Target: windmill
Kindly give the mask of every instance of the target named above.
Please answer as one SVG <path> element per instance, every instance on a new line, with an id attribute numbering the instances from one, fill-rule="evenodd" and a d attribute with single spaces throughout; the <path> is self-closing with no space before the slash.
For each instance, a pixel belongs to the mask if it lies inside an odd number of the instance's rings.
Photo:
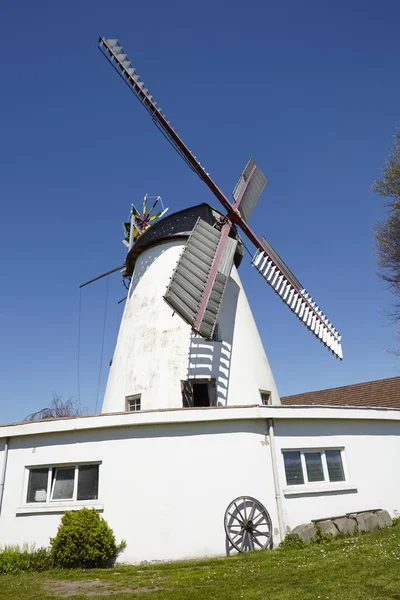
<path id="1" fill-rule="evenodd" d="M 248 161 L 233 191 L 233 202 L 229 201 L 200 163 L 175 131 L 155 101 L 131 63 L 118 40 L 99 37 L 99 48 L 149 114 L 156 125 L 183 159 L 208 187 L 226 211 L 217 224 L 210 224 L 200 217 L 197 221 L 182 252 L 163 298 L 171 308 L 199 334 L 206 339 L 212 339 L 224 295 L 234 260 L 238 237 L 233 234 L 238 227 L 256 248 L 252 264 L 274 291 L 296 316 L 333 355 L 342 360 L 341 336 L 264 236 L 261 242 L 249 226 L 248 222 L 266 183 L 265 177 L 252 158 Z"/>

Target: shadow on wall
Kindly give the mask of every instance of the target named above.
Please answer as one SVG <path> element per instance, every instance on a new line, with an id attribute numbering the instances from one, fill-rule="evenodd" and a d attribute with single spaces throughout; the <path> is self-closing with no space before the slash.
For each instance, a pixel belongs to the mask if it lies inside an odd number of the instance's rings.
<path id="1" fill-rule="evenodd" d="M 228 282 L 219 316 L 217 330 L 217 341 L 209 341 L 193 333 L 191 337 L 188 360 L 188 379 L 215 379 L 216 389 L 216 402 L 217 406 L 227 406 L 231 361 L 231 355 L 237 306 L 240 289 L 236 282 L 230 277 Z"/>

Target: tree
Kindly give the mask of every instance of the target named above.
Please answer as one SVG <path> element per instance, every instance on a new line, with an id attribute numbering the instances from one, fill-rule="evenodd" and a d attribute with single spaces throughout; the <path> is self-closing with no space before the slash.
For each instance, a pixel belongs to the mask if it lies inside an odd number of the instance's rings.
<path id="1" fill-rule="evenodd" d="M 386 204 L 388 212 L 384 220 L 377 225 L 375 235 L 378 264 L 381 270 L 379 274 L 388 285 L 389 288 L 395 296 L 397 300 L 393 308 L 389 313 L 394 320 L 400 320 L 400 130 L 395 133 L 391 152 L 382 170 L 382 177 L 375 182 L 373 186 L 373 190 L 382 196 L 389 199 Z"/>
<path id="2" fill-rule="evenodd" d="M 87 413 L 87 409 L 82 409 L 79 403 L 75 399 L 71 398 L 64 400 L 54 392 L 53 394 L 53 399 L 49 405 L 49 406 L 42 409 L 27 416 L 23 421 L 42 420 L 55 418 L 79 416 Z"/>

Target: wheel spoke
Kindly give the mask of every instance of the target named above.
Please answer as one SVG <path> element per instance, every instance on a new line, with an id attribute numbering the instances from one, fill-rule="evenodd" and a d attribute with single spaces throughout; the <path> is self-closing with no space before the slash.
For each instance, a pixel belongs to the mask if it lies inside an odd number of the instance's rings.
<path id="1" fill-rule="evenodd" d="M 254 526 L 258 526 L 262 524 L 262 523 L 264 520 L 266 525 L 268 522 L 265 516 L 266 515 L 261 514 L 256 517 L 257 520 L 260 516 L 262 518 L 258 521 L 257 522 L 254 518 L 253 522 Z"/>
<path id="2" fill-rule="evenodd" d="M 266 533 L 257 530 L 253 530 L 253 532 L 252 532 L 254 536 L 260 536 L 269 537 L 270 533 L 269 531 L 265 532 Z"/>
<path id="3" fill-rule="evenodd" d="M 242 525 L 243 525 L 243 520 L 242 520 L 236 516 L 232 513 L 228 512 L 228 513 L 231 517 L 235 519 Z"/>
<path id="4" fill-rule="evenodd" d="M 255 542 L 260 548 L 264 548 L 264 545 L 260 543 L 258 539 L 253 535 L 255 534 L 252 534 L 253 542 Z"/>
<path id="5" fill-rule="evenodd" d="M 249 548 L 250 550 L 254 550 L 254 544 L 253 539 L 254 539 L 251 533 L 251 531 L 248 535 L 249 543 Z"/>
<path id="6" fill-rule="evenodd" d="M 234 503 L 234 505 L 236 509 L 242 520 L 243 523 L 244 521 L 243 516 L 240 509 L 238 507 L 236 503 Z"/>
<path id="7" fill-rule="evenodd" d="M 243 545 L 242 547 L 244 551 L 246 547 L 247 544 L 248 546 L 248 533 L 249 532 L 245 531 L 243 537 Z"/>
<path id="8" fill-rule="evenodd" d="M 253 519 L 256 507 L 256 503 L 254 502 L 253 501 L 253 505 L 249 515 L 249 520 L 252 520 Z"/>
<path id="9" fill-rule="evenodd" d="M 232 540 L 234 540 L 237 536 L 241 536 L 242 535 L 242 531 L 238 532 L 233 532 L 233 535 Z"/>

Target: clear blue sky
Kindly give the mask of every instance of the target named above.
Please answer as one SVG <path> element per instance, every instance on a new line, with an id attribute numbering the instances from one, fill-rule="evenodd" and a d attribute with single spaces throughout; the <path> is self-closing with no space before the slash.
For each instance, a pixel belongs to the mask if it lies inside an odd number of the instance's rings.
<path id="1" fill-rule="evenodd" d="M 392 300 L 375 273 L 372 232 L 375 222 L 384 215 L 384 201 L 370 190 L 388 153 L 393 133 L 400 124 L 399 33 L 400 5 L 398 1 L 313 1 L 181 2 L 83 1 L 53 2 L 19 0 L 2 5 L 1 112 L 0 179 L 1 193 L 0 248 L 1 281 L 0 310 L 0 422 L 18 420 L 48 404 L 54 391 L 66 398 L 77 395 L 78 284 L 124 262 L 121 223 L 128 215 L 130 203 L 138 201 L 145 192 L 161 195 L 171 211 L 204 201 L 213 203 L 211 194 L 173 151 L 97 49 L 97 36 L 118 37 L 150 90 L 174 126 L 227 195 L 248 158 L 252 155 L 270 180 L 250 223 L 258 235 L 265 234 L 343 335 L 344 361 L 340 363 L 302 326 L 247 262 L 240 271 L 281 395 L 400 375 L 400 359 L 386 350 L 395 346 L 395 328 L 383 314 Z M 105 279 L 83 290 L 80 358 L 82 403 L 92 412 L 96 403 L 106 286 Z M 125 295 L 118 273 L 110 278 L 99 407 L 123 309 L 116 302 Z"/>

